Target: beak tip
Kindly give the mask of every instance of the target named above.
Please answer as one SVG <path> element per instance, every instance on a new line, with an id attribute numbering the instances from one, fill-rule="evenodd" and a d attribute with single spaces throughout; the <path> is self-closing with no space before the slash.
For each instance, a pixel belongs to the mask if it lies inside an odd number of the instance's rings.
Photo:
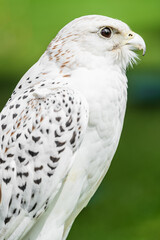
<path id="1" fill-rule="evenodd" d="M 145 56 L 146 52 L 146 46 L 143 50 L 143 56 Z"/>

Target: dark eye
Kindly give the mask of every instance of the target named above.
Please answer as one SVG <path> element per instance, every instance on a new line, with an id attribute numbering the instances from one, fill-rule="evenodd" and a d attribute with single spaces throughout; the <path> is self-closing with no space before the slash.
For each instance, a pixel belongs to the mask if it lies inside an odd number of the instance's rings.
<path id="1" fill-rule="evenodd" d="M 100 31 L 100 33 L 101 35 L 106 38 L 110 38 L 112 34 L 112 30 L 110 28 L 106 27 L 104 28 Z"/>

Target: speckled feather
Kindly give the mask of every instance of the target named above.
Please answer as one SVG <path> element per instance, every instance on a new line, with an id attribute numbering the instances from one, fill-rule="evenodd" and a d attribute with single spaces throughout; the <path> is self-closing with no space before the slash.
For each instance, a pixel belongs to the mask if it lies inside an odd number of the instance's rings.
<path id="1" fill-rule="evenodd" d="M 0 136 L 1 145 L 0 164 L 0 240 L 13 240 L 65 240 L 76 217 L 87 204 L 100 184 L 108 169 L 117 147 L 122 129 L 127 99 L 127 80 L 125 72 L 127 66 L 135 62 L 136 54 L 132 51 L 135 47 L 145 49 L 145 44 L 140 36 L 132 32 L 126 24 L 118 20 L 102 16 L 91 15 L 76 19 L 64 27 L 50 43 L 46 51 L 35 65 L 34 64 L 21 79 L 0 115 L 0 125 L 1 129 Z M 108 40 L 101 36 L 100 31 L 105 26 L 112 28 L 112 36 Z M 135 37 L 135 42 L 128 43 Z"/>
<path id="2" fill-rule="evenodd" d="M 1 156 L 0 160 L 1 168 L 1 185 L 2 199 L 0 211 L 1 218 L 0 225 L 3 234 L 8 223 L 12 223 L 22 211 L 26 213 L 31 217 L 36 218 L 46 209 L 50 199 L 54 197 L 60 188 L 72 162 L 74 153 L 77 149 L 81 141 L 85 131 L 88 117 L 87 106 L 82 97 L 72 90 L 67 88 L 48 81 L 46 85 L 46 91 L 43 90 L 43 96 L 41 90 L 45 87 L 40 83 L 33 88 L 29 88 L 23 92 L 20 96 L 16 96 L 13 101 L 4 108 L 1 114 Z M 64 168 L 61 172 L 61 174 L 56 180 L 55 172 L 61 161 L 64 161 Z M 46 185 L 51 184 L 52 188 L 48 189 Z"/>

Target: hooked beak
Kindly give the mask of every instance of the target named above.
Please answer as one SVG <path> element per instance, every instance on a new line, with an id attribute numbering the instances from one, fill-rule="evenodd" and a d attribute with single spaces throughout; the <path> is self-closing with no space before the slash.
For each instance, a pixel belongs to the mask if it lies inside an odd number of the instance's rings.
<path id="1" fill-rule="evenodd" d="M 134 49 L 143 50 L 143 56 L 145 55 L 146 49 L 146 45 L 142 37 L 139 35 L 133 32 L 129 32 L 127 35 L 127 38 L 126 45 L 131 45 Z"/>

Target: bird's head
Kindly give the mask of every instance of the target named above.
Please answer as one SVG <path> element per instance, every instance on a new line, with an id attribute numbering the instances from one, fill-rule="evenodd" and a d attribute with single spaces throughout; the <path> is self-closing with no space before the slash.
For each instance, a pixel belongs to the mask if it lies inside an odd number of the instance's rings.
<path id="1" fill-rule="evenodd" d="M 141 36 L 135 33 L 129 28 L 127 24 L 119 20 L 103 16 L 95 15 L 90 15 L 78 18 L 74 20 L 68 24 L 58 33 L 56 37 L 51 43 L 48 49 L 48 53 L 51 59 L 54 58 L 63 68 L 67 66 L 72 65 L 72 67 L 77 65 L 81 66 L 86 65 L 93 68 L 98 65 L 105 67 L 105 64 L 117 65 L 124 69 L 130 64 L 134 63 L 137 56 L 133 50 L 143 50 L 143 55 L 145 54 L 146 48 L 145 43 Z"/>

